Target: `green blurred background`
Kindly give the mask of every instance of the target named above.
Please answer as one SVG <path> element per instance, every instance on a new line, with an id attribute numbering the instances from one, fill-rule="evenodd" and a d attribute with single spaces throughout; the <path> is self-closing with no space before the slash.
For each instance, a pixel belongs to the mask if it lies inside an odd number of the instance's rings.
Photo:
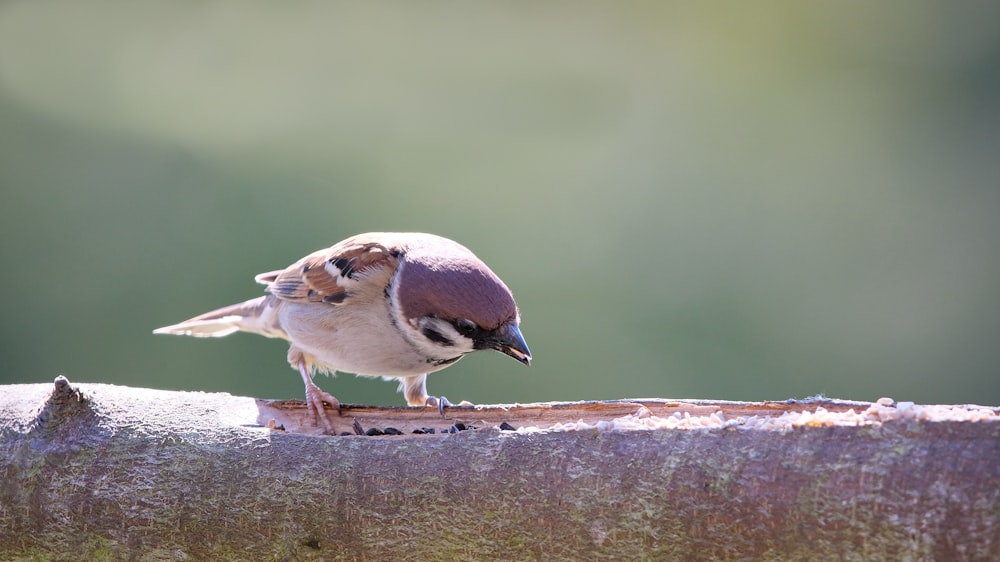
<path id="1" fill-rule="evenodd" d="M 452 237 L 473 249 L 514 289 L 535 361 L 530 369 L 498 354 L 477 354 L 430 378 L 430 392 L 481 403 L 653 396 L 749 400 L 826 395 L 851 399 L 1000 404 L 1000 3 L 872 2 L 706 3 L 634 2 L 388 3 L 34 2 L 0 3 L 0 286 L 4 300 L 0 334 L 0 382 L 45 382 L 63 373 L 72 380 L 301 399 L 302 383 L 285 362 L 286 343 L 243 334 L 213 341 L 151 335 L 151 329 L 261 294 L 251 278 L 355 233 L 374 230 L 422 230 Z M 348 403 L 403 404 L 392 383 L 343 375 L 317 382 Z"/>

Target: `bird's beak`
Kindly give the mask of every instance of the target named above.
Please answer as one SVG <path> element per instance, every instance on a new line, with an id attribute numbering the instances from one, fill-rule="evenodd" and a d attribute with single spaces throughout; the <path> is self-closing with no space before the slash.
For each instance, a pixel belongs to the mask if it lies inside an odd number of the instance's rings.
<path id="1" fill-rule="evenodd" d="M 530 351 L 517 325 L 511 321 L 498 328 L 488 340 L 487 346 L 513 358 L 526 365 L 530 365 L 531 357 Z"/>

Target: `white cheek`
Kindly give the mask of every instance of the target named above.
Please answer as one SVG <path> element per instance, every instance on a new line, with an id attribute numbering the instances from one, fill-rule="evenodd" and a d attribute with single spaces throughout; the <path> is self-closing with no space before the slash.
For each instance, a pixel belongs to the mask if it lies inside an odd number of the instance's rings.
<path id="1" fill-rule="evenodd" d="M 395 277 L 389 285 L 391 313 L 395 323 L 399 328 L 406 340 L 419 352 L 423 355 L 434 360 L 444 360 L 451 359 L 473 351 L 473 342 L 468 338 L 462 335 L 448 322 L 431 318 L 405 318 L 399 303 L 397 286 Z M 430 340 L 422 332 L 422 328 L 430 327 L 452 341 L 454 345 L 448 346 Z"/>

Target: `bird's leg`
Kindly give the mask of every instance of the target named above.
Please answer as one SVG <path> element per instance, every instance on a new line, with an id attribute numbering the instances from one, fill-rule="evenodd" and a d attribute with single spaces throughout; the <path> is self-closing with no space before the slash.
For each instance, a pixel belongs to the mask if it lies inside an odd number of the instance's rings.
<path id="1" fill-rule="evenodd" d="M 444 416 L 444 407 L 453 405 L 445 396 L 437 397 L 428 395 L 426 388 L 426 374 L 416 376 L 401 378 L 400 388 L 410 406 L 436 406 L 440 415 Z"/>
<path id="2" fill-rule="evenodd" d="M 313 414 L 314 422 L 318 419 L 322 421 L 327 430 L 333 431 L 333 426 L 332 422 L 326 414 L 324 406 L 324 402 L 335 408 L 339 414 L 340 408 L 340 401 L 332 395 L 319 388 L 313 381 L 305 360 L 300 360 L 297 365 L 298 369 L 302 376 L 305 387 L 306 401 L 309 411 Z"/>

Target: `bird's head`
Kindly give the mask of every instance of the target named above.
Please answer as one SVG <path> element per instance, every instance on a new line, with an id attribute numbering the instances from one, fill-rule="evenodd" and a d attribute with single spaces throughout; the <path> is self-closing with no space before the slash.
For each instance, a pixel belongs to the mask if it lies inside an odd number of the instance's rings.
<path id="1" fill-rule="evenodd" d="M 508 355 L 526 365 L 530 365 L 531 353 L 519 329 L 520 315 L 512 294 L 503 281 L 469 250 L 449 240 L 439 238 L 440 242 L 409 249 L 401 258 L 399 267 L 389 287 L 394 319 L 411 343 L 428 357 L 429 364 L 440 368 L 454 362 L 470 351 L 492 349 Z"/>

